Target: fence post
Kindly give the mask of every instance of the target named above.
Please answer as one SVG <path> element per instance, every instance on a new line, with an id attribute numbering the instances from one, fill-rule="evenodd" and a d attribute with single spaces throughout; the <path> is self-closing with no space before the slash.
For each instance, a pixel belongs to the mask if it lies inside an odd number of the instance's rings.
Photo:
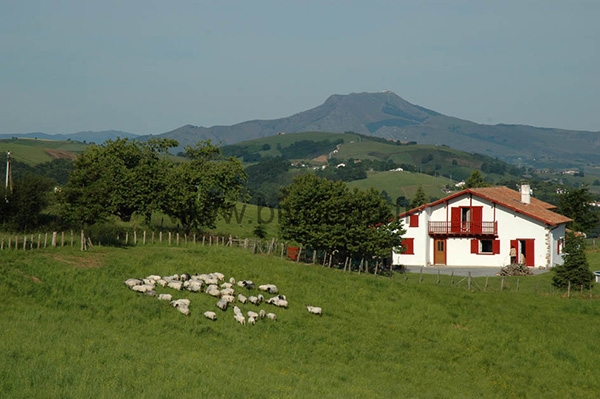
<path id="1" fill-rule="evenodd" d="M 137 245 L 137 232 L 138 231 L 134 230 L 134 245 Z"/>
<path id="2" fill-rule="evenodd" d="M 348 257 L 346 257 L 343 270 L 344 274 L 346 272 L 348 261 Z"/>
<path id="3" fill-rule="evenodd" d="M 154 244 L 155 236 L 155 232 L 153 231 L 152 230 L 151 243 Z"/>
<path id="4" fill-rule="evenodd" d="M 518 277 L 517 281 L 516 292 L 520 291 L 519 290 L 519 286 L 520 280 Z"/>
<path id="5" fill-rule="evenodd" d="M 284 258 L 283 257 L 284 251 L 284 243 L 281 243 L 281 250 L 280 259 Z M 245 249 L 247 245 L 247 238 L 245 241 Z"/>
<path id="6" fill-rule="evenodd" d="M 468 278 L 467 280 L 468 286 L 468 290 L 470 293 L 471 289 L 471 273 L 469 270 L 468 274 Z"/>
<path id="7" fill-rule="evenodd" d="M 72 229 L 71 231 L 71 247 L 75 246 L 74 245 L 74 233 Z"/>
<path id="8" fill-rule="evenodd" d="M 44 244 L 44 248 L 47 248 L 47 242 L 48 234 L 46 231 L 45 235 Z"/>
<path id="9" fill-rule="evenodd" d="M 163 235 L 161 230 L 159 233 L 159 243 L 162 243 L 162 235 Z"/>
<path id="10" fill-rule="evenodd" d="M 41 247 L 41 233 L 39 233 L 38 236 L 37 249 L 40 249 Z"/>
<path id="11" fill-rule="evenodd" d="M 205 235 L 203 235 L 202 238 L 202 244 L 204 247 L 205 243 Z"/>
<path id="12" fill-rule="evenodd" d="M 176 241 L 178 247 L 180 243 L 180 235 L 178 232 L 176 235 Z"/>
<path id="13" fill-rule="evenodd" d="M 24 252 L 26 249 L 27 241 L 27 237 L 25 234 L 23 244 L 23 248 Z"/>
<path id="14" fill-rule="evenodd" d="M 168 237 L 168 242 L 169 246 L 171 246 L 172 238 L 172 234 L 169 230 Z"/>
<path id="15" fill-rule="evenodd" d="M 571 282 L 569 279 L 568 284 L 568 288 L 567 290 L 568 298 L 570 298 Z"/>
<path id="16" fill-rule="evenodd" d="M 128 240 L 129 236 L 127 231 L 126 234 L 125 241 L 125 245 L 128 245 Z"/>
<path id="17" fill-rule="evenodd" d="M 419 279 L 419 283 L 422 283 L 422 277 L 423 267 L 421 267 L 420 270 Z"/>
<path id="18" fill-rule="evenodd" d="M 488 284 L 488 278 L 490 277 L 486 276 L 486 278 L 484 288 L 484 292 L 488 291 L 487 290 Z"/>
<path id="19" fill-rule="evenodd" d="M 62 231 L 61 236 L 61 247 L 64 247 L 64 241 L 65 235 L 64 231 Z"/>
<path id="20" fill-rule="evenodd" d="M 57 243 L 57 232 L 53 232 L 52 237 L 52 241 L 51 243 L 52 247 L 56 247 Z"/>
<path id="21" fill-rule="evenodd" d="M 194 232 L 193 237 L 193 244 L 196 245 L 196 235 Z"/>
<path id="22" fill-rule="evenodd" d="M 84 251 L 85 247 L 85 238 L 83 228 L 81 231 L 81 251 Z"/>
<path id="23" fill-rule="evenodd" d="M 504 285 L 504 281 L 505 277 L 503 275 L 501 281 L 501 286 L 500 291 L 503 291 Z"/>
<path id="24" fill-rule="evenodd" d="M 313 257 L 312 264 L 314 265 L 316 263 L 316 259 L 317 251 L 315 250 L 313 250 Z"/>
<path id="25" fill-rule="evenodd" d="M 146 245 L 146 230 L 144 230 L 143 233 L 143 245 Z"/>
<path id="26" fill-rule="evenodd" d="M 436 284 L 439 285 L 440 281 L 440 269 L 438 269 L 437 272 L 437 279 Z"/>
<path id="27" fill-rule="evenodd" d="M 454 270 L 452 270 L 451 273 L 451 287 L 453 287 L 454 283 Z"/>
<path id="28" fill-rule="evenodd" d="M 380 261 L 376 261 L 376 263 L 374 271 L 374 276 L 376 277 L 378 272 L 379 262 Z"/>

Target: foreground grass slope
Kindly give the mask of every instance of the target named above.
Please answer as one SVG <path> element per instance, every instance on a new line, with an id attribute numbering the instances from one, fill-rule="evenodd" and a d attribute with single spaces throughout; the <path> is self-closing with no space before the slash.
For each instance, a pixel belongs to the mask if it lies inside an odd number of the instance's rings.
<path id="1" fill-rule="evenodd" d="M 446 284 L 416 283 L 414 275 L 406 282 L 398 274 L 394 279 L 343 273 L 337 270 L 283 261 L 274 257 L 254 256 L 240 249 L 216 247 L 170 248 L 157 246 L 119 249 L 98 247 L 86 254 L 65 248 L 40 252 L 2 252 L 0 267 L 0 337 L 0 391 L 5 398 L 131 398 L 263 397 L 270 398 L 336 397 L 523 398 L 595 398 L 600 390 L 599 374 L 600 304 L 597 300 L 571 299 L 523 292 L 470 292 Z M 219 320 L 213 323 L 200 316 L 205 309 L 215 310 L 215 300 L 207 295 L 173 292 L 175 297 L 190 297 L 192 316 L 185 317 L 157 299 L 132 293 L 123 286 L 125 278 L 186 272 L 219 272 L 259 283 L 275 282 L 291 302 L 288 310 L 275 309 L 279 322 L 259 321 L 256 326 L 242 327 L 234 322 L 231 311 L 219 314 Z M 305 302 L 324 307 L 322 319 L 308 314 L 304 306 Z M 522 281 L 522 287 L 537 280 L 547 285 L 549 274 Z"/>

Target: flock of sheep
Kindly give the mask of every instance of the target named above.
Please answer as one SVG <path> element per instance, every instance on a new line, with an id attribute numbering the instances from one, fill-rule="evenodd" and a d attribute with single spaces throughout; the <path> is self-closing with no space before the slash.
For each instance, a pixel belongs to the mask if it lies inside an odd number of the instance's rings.
<path id="1" fill-rule="evenodd" d="M 258 290 L 275 296 L 266 299 L 262 294 L 252 295 L 247 297 L 241 293 L 235 294 L 236 286 L 242 289 L 253 290 L 257 286 L 250 280 L 235 281 L 233 277 L 229 278 L 229 282 L 225 282 L 225 276 L 221 273 L 215 272 L 208 274 L 192 274 L 184 273 L 180 275 L 165 276 L 151 275 L 142 279 L 131 278 L 125 281 L 125 285 L 133 291 L 146 295 L 156 297 L 160 300 L 167 301 L 182 314 L 189 315 L 191 301 L 187 299 L 173 299 L 171 294 L 157 294 L 155 285 L 180 291 L 186 290 L 195 293 L 203 292 L 218 299 L 215 306 L 223 311 L 227 310 L 229 306 L 233 306 L 234 319 L 242 325 L 250 324 L 254 325 L 258 320 L 266 318 L 276 322 L 277 318 L 276 313 L 267 313 L 261 308 L 259 312 L 247 311 L 248 321 L 236 303 L 243 304 L 249 303 L 258 306 L 264 303 L 282 308 L 288 308 L 288 302 L 286 296 L 279 293 L 279 289 L 273 284 L 258 285 Z M 322 309 L 308 304 L 306 306 L 309 313 L 322 316 Z M 205 311 L 202 315 L 211 320 L 217 320 L 217 313 L 212 311 Z"/>

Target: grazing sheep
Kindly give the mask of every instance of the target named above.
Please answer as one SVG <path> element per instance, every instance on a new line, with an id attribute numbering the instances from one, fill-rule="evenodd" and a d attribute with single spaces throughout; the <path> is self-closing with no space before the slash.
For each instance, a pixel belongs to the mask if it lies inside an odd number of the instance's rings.
<path id="1" fill-rule="evenodd" d="M 190 303 L 190 301 L 189 299 L 185 299 L 181 298 L 183 299 L 174 300 L 170 302 L 170 305 L 174 307 L 178 307 L 182 306 L 189 307 Z"/>
<path id="2" fill-rule="evenodd" d="M 248 317 L 254 317 L 256 320 L 259 316 L 258 313 L 252 311 L 248 311 L 247 313 Z"/>
<path id="3" fill-rule="evenodd" d="M 219 286 L 223 289 L 230 289 L 232 288 L 232 284 L 230 283 L 223 283 Z"/>
<path id="4" fill-rule="evenodd" d="M 150 279 L 156 281 L 156 282 L 161 279 L 161 277 L 157 275 L 151 275 L 146 277 L 148 278 L 146 279 Z"/>
<path id="5" fill-rule="evenodd" d="M 234 278 L 232 277 L 230 277 L 229 282 L 231 285 L 234 285 L 236 282 Z"/>
<path id="6" fill-rule="evenodd" d="M 157 295 L 156 291 L 152 289 L 153 290 L 148 290 L 142 293 L 145 295 L 150 296 L 155 296 Z"/>
<path id="7" fill-rule="evenodd" d="M 138 285 L 142 285 L 142 281 L 138 279 L 127 279 L 124 283 L 129 289 L 133 289 L 133 287 Z"/>
<path id="8" fill-rule="evenodd" d="M 148 291 L 153 291 L 155 286 L 151 285 L 141 284 L 143 285 L 137 285 L 132 287 L 131 289 L 136 292 L 143 293 L 147 292 Z"/>
<path id="9" fill-rule="evenodd" d="M 219 297 L 221 296 L 221 292 L 218 289 L 216 285 L 209 285 L 205 291 L 208 294 L 215 297 Z"/>
<path id="10" fill-rule="evenodd" d="M 161 279 L 158 280 L 157 283 L 158 284 L 163 287 L 163 288 L 167 286 L 167 281 L 161 278 Z"/>
<path id="11" fill-rule="evenodd" d="M 267 304 L 271 304 L 275 306 L 287 308 L 288 306 L 288 302 L 289 301 L 280 299 L 277 297 L 272 297 L 266 301 Z"/>
<path id="12" fill-rule="evenodd" d="M 186 289 L 190 286 L 190 282 L 191 281 L 187 280 L 183 282 L 183 288 Z"/>
<path id="13" fill-rule="evenodd" d="M 184 282 L 189 280 L 191 277 L 189 273 L 184 273 L 180 276 L 180 280 Z"/>
<path id="14" fill-rule="evenodd" d="M 280 295 L 282 294 L 278 295 L 275 297 L 281 300 L 287 300 L 286 296 L 284 295 Z"/>
<path id="15" fill-rule="evenodd" d="M 142 283 L 148 285 L 152 285 L 154 286 L 156 282 L 154 281 L 156 280 L 146 278 L 146 279 L 141 280 L 144 282 Z"/>
<path id="16" fill-rule="evenodd" d="M 225 311 L 227 309 L 229 302 L 228 303 L 225 299 L 221 298 L 216 304 L 216 306 L 220 308 L 221 310 Z"/>
<path id="17" fill-rule="evenodd" d="M 309 313 L 317 315 L 322 316 L 322 308 L 318 307 L 311 306 L 310 304 L 306 304 L 307 309 Z"/>
<path id="18" fill-rule="evenodd" d="M 248 319 L 248 323 L 252 325 L 255 325 L 256 322 L 256 318 L 251 316 Z"/>
<path id="19" fill-rule="evenodd" d="M 176 281 L 172 280 L 174 281 L 170 281 L 167 283 L 167 287 L 180 291 L 181 291 L 183 287 L 183 283 L 179 281 Z"/>
<path id="20" fill-rule="evenodd" d="M 259 313 L 260 318 L 263 319 L 265 318 L 266 314 L 266 312 L 265 311 L 261 309 Z"/>
<path id="21" fill-rule="evenodd" d="M 215 319 L 216 321 L 216 313 L 211 311 L 207 311 L 203 313 L 204 316 L 209 319 L 214 321 Z"/>
<path id="22" fill-rule="evenodd" d="M 278 292 L 278 288 L 273 284 L 267 284 L 265 285 L 260 285 L 258 288 L 259 290 L 269 292 L 267 293 L 273 294 L 277 294 Z"/>
<path id="23" fill-rule="evenodd" d="M 238 286 L 248 288 L 246 289 L 251 289 L 255 288 L 255 284 L 250 280 L 243 280 L 243 281 L 236 282 Z"/>
<path id="24" fill-rule="evenodd" d="M 222 295 L 224 296 L 220 297 L 229 303 L 234 303 L 235 301 L 235 297 L 232 295 Z"/>
<path id="25" fill-rule="evenodd" d="M 247 297 L 243 296 L 245 295 L 240 294 L 239 293 L 237 298 L 239 302 L 243 304 L 247 303 Z"/>
<path id="26" fill-rule="evenodd" d="M 234 306 L 233 310 L 234 312 L 234 314 L 242 314 L 242 313 L 241 309 L 237 306 Z"/>
<path id="27" fill-rule="evenodd" d="M 224 277 L 226 277 L 221 273 L 217 272 L 213 272 L 212 274 L 211 272 L 211 275 L 218 279 L 220 281 L 224 281 Z"/>
<path id="28" fill-rule="evenodd" d="M 235 320 L 241 324 L 245 326 L 246 322 L 246 321 L 243 315 L 239 314 L 235 314 L 234 317 Z"/>
<path id="29" fill-rule="evenodd" d="M 275 314 L 273 313 L 269 313 L 265 316 L 268 318 L 272 320 L 277 321 L 277 318 Z"/>
<path id="30" fill-rule="evenodd" d="M 172 299 L 172 295 L 170 294 L 162 294 L 158 295 L 158 297 L 159 300 L 171 301 Z"/>
<path id="31" fill-rule="evenodd" d="M 178 306 L 177 309 L 179 312 L 187 316 L 191 315 L 190 314 L 189 307 L 187 306 Z"/>
<path id="32" fill-rule="evenodd" d="M 221 290 L 221 295 L 233 295 L 235 291 L 231 288 L 226 288 Z"/>
<path id="33" fill-rule="evenodd" d="M 192 280 L 193 281 L 189 281 L 189 283 L 188 290 L 192 292 L 197 292 L 201 291 L 203 283 L 202 281 L 198 281 Z"/>
<path id="34" fill-rule="evenodd" d="M 250 296 L 248 299 L 249 302 L 255 305 L 259 305 L 259 302 L 257 297 L 255 296 Z"/>

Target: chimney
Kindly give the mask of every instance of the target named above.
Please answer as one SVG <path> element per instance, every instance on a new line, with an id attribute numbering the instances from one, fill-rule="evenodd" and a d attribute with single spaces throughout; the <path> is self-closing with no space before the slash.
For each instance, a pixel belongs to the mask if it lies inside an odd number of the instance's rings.
<path id="1" fill-rule="evenodd" d="M 521 198 L 521 202 L 525 204 L 530 204 L 530 193 L 531 195 L 530 186 L 527 184 L 522 184 L 520 190 Z"/>

